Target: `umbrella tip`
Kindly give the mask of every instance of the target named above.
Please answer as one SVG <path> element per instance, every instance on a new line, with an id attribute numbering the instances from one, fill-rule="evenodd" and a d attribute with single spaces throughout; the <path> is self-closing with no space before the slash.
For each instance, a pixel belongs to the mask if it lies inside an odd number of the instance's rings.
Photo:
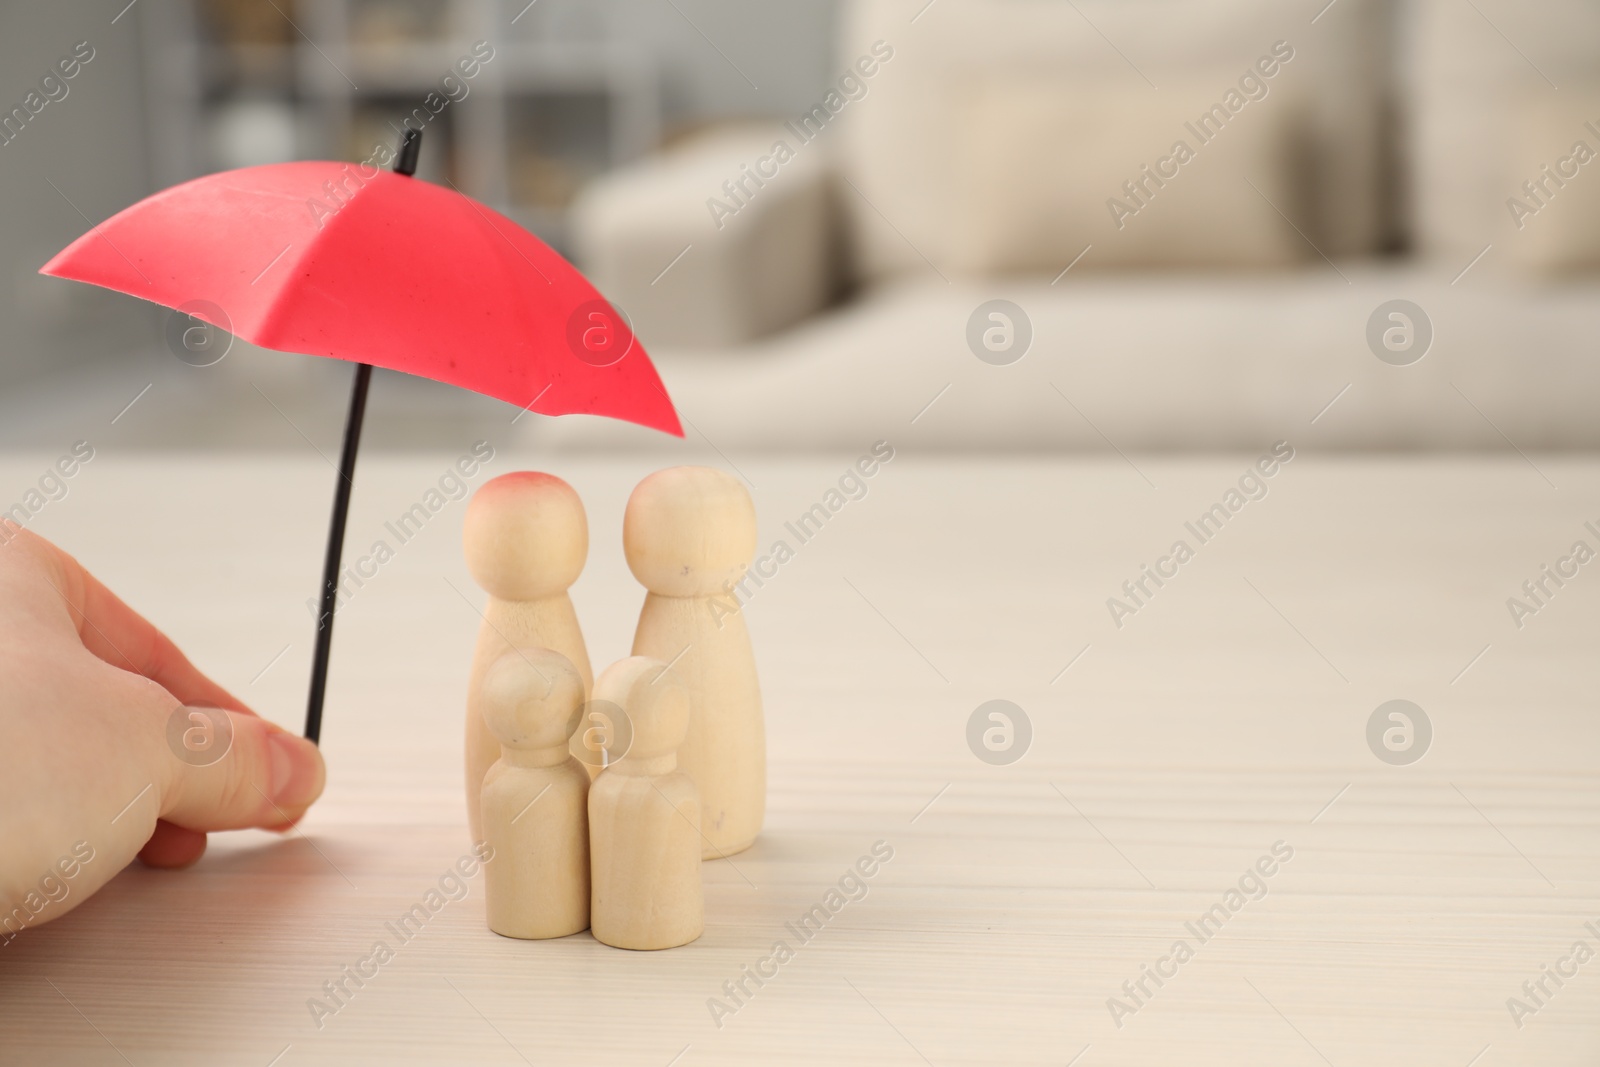
<path id="1" fill-rule="evenodd" d="M 394 172 L 407 176 L 414 175 L 418 161 L 422 131 L 406 126 L 396 161 L 393 168 Z"/>

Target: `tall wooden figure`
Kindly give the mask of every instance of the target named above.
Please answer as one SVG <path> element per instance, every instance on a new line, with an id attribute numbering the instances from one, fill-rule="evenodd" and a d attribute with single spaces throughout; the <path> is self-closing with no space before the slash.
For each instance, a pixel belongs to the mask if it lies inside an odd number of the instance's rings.
<path id="1" fill-rule="evenodd" d="M 583 681 L 567 658 L 548 649 L 529 647 L 506 651 L 485 672 L 479 702 L 486 726 L 501 746 L 501 755 L 486 774 L 480 794 L 484 839 L 494 852 L 485 867 L 488 926 L 503 936 L 534 939 L 566 936 L 589 928 L 590 866 L 587 812 L 590 777 L 566 747 L 584 702 Z"/>
<path id="2" fill-rule="evenodd" d="M 754 658 L 744 618 L 732 593 L 754 556 L 757 533 L 754 506 L 740 482 L 724 472 L 704 467 L 676 467 L 650 474 L 633 490 L 624 515 L 624 548 L 631 571 L 648 590 L 633 643 L 633 655 L 653 657 L 671 665 L 690 693 L 691 714 L 687 737 L 679 751 L 678 765 L 698 786 L 702 808 L 703 857 L 709 859 L 735 854 L 749 847 L 762 827 L 766 795 L 765 725 Z"/>
<path id="3" fill-rule="evenodd" d="M 470 672 L 466 714 L 465 760 L 466 796 L 472 840 L 481 840 L 480 795 L 485 772 L 500 756 L 500 747 L 484 722 L 480 693 L 487 670 L 502 654 L 512 647 L 543 647 L 565 656 L 580 675 L 586 699 L 593 678 L 585 643 L 567 591 L 582 572 L 588 549 L 587 521 L 582 502 L 569 484 L 551 475 L 524 471 L 497 476 L 478 489 L 469 503 L 464 523 L 463 544 L 467 565 L 475 581 L 489 594 Z"/>
<path id="4" fill-rule="evenodd" d="M 592 874 L 591 929 L 596 939 L 616 947 L 640 950 L 671 948 L 697 939 L 704 930 L 699 797 L 694 781 L 677 767 L 676 751 L 691 723 L 689 692 L 662 662 L 635 656 L 607 667 L 595 685 L 595 701 L 607 701 L 624 709 L 633 732 L 628 752 L 596 778 L 588 796 Z"/>

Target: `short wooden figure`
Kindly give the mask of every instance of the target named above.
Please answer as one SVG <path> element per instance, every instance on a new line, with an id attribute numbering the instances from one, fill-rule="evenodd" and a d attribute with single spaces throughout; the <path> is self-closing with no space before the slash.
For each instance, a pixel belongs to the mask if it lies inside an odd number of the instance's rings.
<path id="1" fill-rule="evenodd" d="M 480 795 L 484 836 L 494 855 L 485 867 L 488 926 L 503 936 L 532 939 L 562 937 L 589 927 L 590 868 L 587 808 L 590 778 L 583 766 L 568 752 L 567 745 L 583 704 L 583 679 L 563 655 L 540 647 L 507 650 L 490 666 L 483 681 L 480 706 L 486 727 L 501 746 L 501 757 L 487 770 Z"/>
<path id="2" fill-rule="evenodd" d="M 622 707 L 631 725 L 632 737 L 628 753 L 596 778 L 588 796 L 592 881 L 591 928 L 595 938 L 615 947 L 639 950 L 668 949 L 694 941 L 704 930 L 704 909 L 701 876 L 700 802 L 694 781 L 677 766 L 676 752 L 691 724 L 689 691 L 661 661 L 637 656 L 620 661 L 605 670 L 596 684 L 595 699 Z"/>
<path id="3" fill-rule="evenodd" d="M 521 470 L 496 477 L 479 488 L 468 504 L 462 539 L 467 565 L 476 583 L 489 594 L 470 673 L 466 713 L 465 763 L 466 795 L 472 841 L 481 840 L 480 793 L 485 772 L 500 756 L 500 748 L 484 722 L 480 693 L 487 670 L 508 648 L 530 646 L 547 648 L 566 656 L 581 677 L 585 696 L 593 683 L 587 650 L 568 592 L 584 568 L 588 547 L 587 518 L 580 498 L 567 482 L 548 474 Z"/>
<path id="4" fill-rule="evenodd" d="M 632 650 L 635 656 L 648 656 L 670 664 L 690 693 L 691 715 L 687 736 L 679 751 L 679 765 L 698 785 L 702 808 L 703 857 L 709 859 L 735 854 L 751 846 L 763 823 L 766 794 L 765 733 L 761 697 L 752 649 L 735 588 L 744 577 L 755 551 L 757 530 L 753 503 L 742 485 L 732 476 L 716 469 L 686 466 L 662 470 L 647 477 L 633 490 L 624 515 L 624 547 L 630 569 L 647 591 Z"/>

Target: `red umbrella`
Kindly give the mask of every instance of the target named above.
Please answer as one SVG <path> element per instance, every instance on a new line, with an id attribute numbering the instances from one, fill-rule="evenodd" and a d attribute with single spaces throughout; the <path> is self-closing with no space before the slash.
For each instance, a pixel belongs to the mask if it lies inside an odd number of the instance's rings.
<path id="1" fill-rule="evenodd" d="M 305 736 L 319 737 L 345 520 L 372 365 L 459 385 L 543 414 L 588 413 L 619 418 L 682 436 L 682 426 L 654 368 L 626 322 L 568 262 L 514 222 L 456 191 L 413 179 L 421 133 L 408 130 L 393 173 L 331 162 L 299 162 L 246 168 L 202 177 L 153 195 L 91 229 L 41 268 L 44 274 L 96 284 L 177 309 L 263 347 L 357 362 L 341 456 L 327 551 Z"/>

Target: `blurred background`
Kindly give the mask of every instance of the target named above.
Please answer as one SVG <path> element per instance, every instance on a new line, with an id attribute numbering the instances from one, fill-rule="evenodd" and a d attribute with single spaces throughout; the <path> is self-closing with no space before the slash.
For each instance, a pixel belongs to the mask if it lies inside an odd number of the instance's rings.
<path id="1" fill-rule="evenodd" d="M 1254 450 L 1280 437 L 1341 449 L 1590 449 L 1600 441 L 1592 410 L 1600 369 L 1592 354 L 1600 307 L 1600 5 L 1576 0 L 972 0 L 534 0 L 142 0 L 50 5 L 0 3 L 0 317 L 0 445 L 56 448 L 113 419 L 119 445 L 160 448 L 332 449 L 341 428 L 348 365 L 233 345 L 210 367 L 173 349 L 172 314 L 127 297 L 37 275 L 37 267 L 93 224 L 162 187 L 217 170 L 292 159 L 369 160 L 411 118 L 427 127 L 420 178 L 449 181 L 521 222 L 575 262 L 631 318 L 686 420 L 684 444 L 605 419 L 526 417 L 498 401 L 379 371 L 366 436 L 376 448 L 454 448 L 486 433 L 555 450 L 674 449 L 723 453 L 860 448 L 879 438 L 950 451 Z"/>

